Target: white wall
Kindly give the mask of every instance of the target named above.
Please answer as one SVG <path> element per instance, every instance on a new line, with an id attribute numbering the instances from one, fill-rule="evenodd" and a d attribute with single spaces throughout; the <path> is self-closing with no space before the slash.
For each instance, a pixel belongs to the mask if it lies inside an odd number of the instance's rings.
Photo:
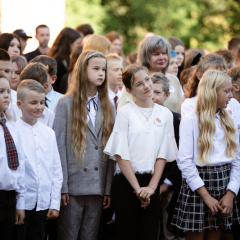
<path id="1" fill-rule="evenodd" d="M 35 28 L 41 24 L 45 24 L 49 26 L 51 36 L 49 46 L 51 46 L 56 37 L 60 31 L 64 27 L 65 19 L 65 0 L 1 0 L 1 33 L 7 32 L 11 33 L 17 29 L 22 29 L 26 32 L 28 36 L 32 36 L 33 38 L 28 40 L 27 46 L 24 53 L 37 49 L 38 43 L 35 37 Z"/>

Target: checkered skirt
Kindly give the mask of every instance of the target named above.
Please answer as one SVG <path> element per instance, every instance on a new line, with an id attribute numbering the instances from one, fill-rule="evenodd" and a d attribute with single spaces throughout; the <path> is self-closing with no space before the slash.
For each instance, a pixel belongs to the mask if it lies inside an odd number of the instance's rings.
<path id="1" fill-rule="evenodd" d="M 239 211 L 238 211 L 236 198 L 234 198 L 233 203 L 233 208 L 232 213 L 227 216 L 222 216 L 219 211 L 215 216 L 212 216 L 211 211 L 208 207 L 204 202 L 202 198 L 196 191 L 194 192 L 191 190 L 185 179 L 182 179 L 182 184 L 181 189 L 175 208 L 171 224 L 181 230 L 191 232 L 201 232 L 209 230 L 217 230 L 220 228 L 227 230 L 231 230 L 232 225 L 240 225 Z M 199 175 L 205 183 L 205 186 L 211 196 L 219 201 L 226 193 L 227 186 L 229 182 L 231 168 L 230 164 L 226 164 L 221 166 L 210 166 L 198 167 Z"/>

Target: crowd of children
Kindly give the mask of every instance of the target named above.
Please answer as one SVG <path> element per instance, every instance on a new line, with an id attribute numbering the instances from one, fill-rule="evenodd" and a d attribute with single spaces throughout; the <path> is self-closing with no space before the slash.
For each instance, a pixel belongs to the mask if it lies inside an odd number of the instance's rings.
<path id="1" fill-rule="evenodd" d="M 238 239 L 240 222 L 238 194 L 240 186 L 240 148 L 239 144 L 240 124 L 240 66 L 236 65 L 240 38 L 235 38 L 229 42 L 229 50 L 221 49 L 205 55 L 201 49 L 191 49 L 185 56 L 185 47 L 180 39 L 173 37 L 167 39 L 149 32 L 140 44 L 137 52 L 125 58 L 122 49 L 123 38 L 114 30 L 105 36 L 95 35 L 89 25 L 83 25 L 74 30 L 70 28 L 63 29 L 55 41 L 48 55 L 36 54 L 28 63 L 24 56 L 20 56 L 21 46 L 16 45 L 19 37 L 9 34 L 16 47 L 15 56 L 9 56 L 15 51 L 0 48 L 0 162 L 1 169 L 0 180 L 0 230 L 2 239 L 21 240 L 135 240 L 163 240 L 202 239 L 211 240 Z M 65 89 L 62 94 L 55 90 Z M 48 27 L 40 24 L 39 29 Z M 0 43 L 5 37 L 0 35 Z"/>

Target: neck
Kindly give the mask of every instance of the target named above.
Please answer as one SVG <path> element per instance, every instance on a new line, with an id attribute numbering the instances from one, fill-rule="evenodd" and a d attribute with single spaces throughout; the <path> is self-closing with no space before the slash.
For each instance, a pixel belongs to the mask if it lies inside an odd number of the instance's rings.
<path id="1" fill-rule="evenodd" d="M 24 115 L 23 113 L 21 119 L 28 124 L 32 126 L 37 123 L 37 118 L 29 118 L 25 116 Z"/>
<path id="2" fill-rule="evenodd" d="M 147 98 L 149 99 L 136 99 L 135 102 L 139 107 L 144 108 L 150 108 L 154 106 L 154 104 L 152 98 Z"/>
<path id="3" fill-rule="evenodd" d="M 52 90 L 52 86 L 50 84 L 50 88 L 47 89 L 45 93 L 47 94 Z"/>
<path id="4" fill-rule="evenodd" d="M 96 95 L 97 91 L 97 86 L 96 86 L 92 84 L 88 84 L 87 89 L 87 93 L 88 97 L 94 97 Z"/>
<path id="5" fill-rule="evenodd" d="M 0 110 L 0 117 L 3 118 L 4 116 L 3 111 Z"/>
<path id="6" fill-rule="evenodd" d="M 233 91 L 233 98 L 235 98 L 240 104 L 240 93 Z"/>
<path id="7" fill-rule="evenodd" d="M 109 82 L 108 84 L 108 88 L 116 94 L 117 94 L 118 90 L 118 85 L 114 84 L 113 84 Z"/>
<path id="8" fill-rule="evenodd" d="M 49 47 L 48 46 L 44 48 L 39 45 L 39 47 L 38 48 L 40 52 L 44 55 L 46 55 L 48 53 L 49 49 Z"/>
<path id="9" fill-rule="evenodd" d="M 149 75 L 155 72 L 161 72 L 162 74 L 162 70 L 158 69 L 154 69 L 150 67 L 149 66 L 148 73 L 149 71 Z"/>

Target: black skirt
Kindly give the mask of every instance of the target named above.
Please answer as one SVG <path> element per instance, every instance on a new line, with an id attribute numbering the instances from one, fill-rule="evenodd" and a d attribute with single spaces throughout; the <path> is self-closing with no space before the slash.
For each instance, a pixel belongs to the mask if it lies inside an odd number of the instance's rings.
<path id="1" fill-rule="evenodd" d="M 171 224 L 179 229 L 183 231 L 190 232 L 201 232 L 209 230 L 217 230 L 220 228 L 227 230 L 231 230 L 233 225 L 240 225 L 239 211 L 238 211 L 236 198 L 234 198 L 233 203 L 233 208 L 232 213 L 226 216 L 222 216 L 219 211 L 215 216 L 212 216 L 211 211 L 208 207 L 204 202 L 201 196 L 195 191 L 193 192 L 190 188 L 185 179 L 182 179 L 182 184 L 181 189 L 175 208 Z M 207 190 L 212 197 L 219 201 L 226 193 L 230 177 L 231 168 L 230 164 L 226 164 L 221 166 L 211 166 L 197 167 L 200 176 L 205 184 Z"/>

